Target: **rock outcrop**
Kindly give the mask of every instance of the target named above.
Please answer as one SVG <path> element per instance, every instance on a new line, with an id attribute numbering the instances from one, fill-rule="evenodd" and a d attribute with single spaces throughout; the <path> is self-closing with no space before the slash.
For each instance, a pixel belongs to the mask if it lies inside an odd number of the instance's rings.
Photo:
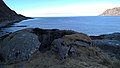
<path id="1" fill-rule="evenodd" d="M 92 36 L 90 37 L 94 40 L 103 39 L 115 40 L 119 40 L 120 42 L 120 33 L 113 33 L 111 34 L 105 34 L 97 36 Z"/>
<path id="2" fill-rule="evenodd" d="M 32 33 L 31 33 L 30 29 L 26 29 L 26 30 L 19 31 L 9 35 L 9 36 L 4 39 L 0 45 L 0 53 L 2 56 L 0 57 L 4 57 L 3 58 L 2 62 L 3 61 L 6 63 L 11 63 L 18 62 L 23 60 L 27 60 L 31 55 L 39 49 L 41 43 L 39 42 L 38 37 L 38 36 Z"/>
<path id="3" fill-rule="evenodd" d="M 35 28 L 34 30 L 33 28 L 33 32 L 37 35 L 39 36 L 39 40 L 41 43 L 41 45 L 39 49 L 40 51 L 49 50 L 51 46 L 50 46 L 52 42 L 56 39 L 63 37 L 64 35 L 68 35 L 76 33 L 78 33 L 70 30 L 65 30 L 51 29 L 53 30 L 48 29 L 44 30 L 44 29 Z"/>
<path id="4" fill-rule="evenodd" d="M 55 51 L 57 51 L 61 59 L 64 59 L 70 55 L 73 56 L 71 55 L 76 55 L 73 53 L 76 53 L 76 48 L 73 47 L 75 46 L 79 46 L 77 47 L 82 46 L 87 46 L 85 47 L 89 46 L 89 44 L 91 41 L 91 39 L 86 35 L 82 33 L 76 33 L 78 34 L 66 35 L 64 37 L 57 39 L 56 39 L 52 42 L 53 48 L 51 48 Z"/>
<path id="5" fill-rule="evenodd" d="M 3 0 L 0 0 L 0 28 L 3 27 L 8 26 L 6 25 L 12 24 L 19 21 L 24 20 L 29 18 L 22 15 L 16 13 L 16 12 L 12 10 L 5 4 Z"/>
<path id="6" fill-rule="evenodd" d="M 120 42 L 116 36 L 116 35 L 119 36 L 119 34 L 111 34 L 107 35 L 104 36 L 105 38 L 104 39 L 100 37 L 94 36 L 89 37 L 89 36 L 85 34 L 72 31 L 68 30 L 49 29 L 30 28 L 22 30 L 21 30 L 6 36 L 3 38 L 0 47 L 0 67 L 3 68 L 44 68 L 119 68 L 120 64 L 119 53 L 120 55 L 118 44 L 120 44 Z M 117 38 L 112 39 L 110 39 L 111 37 L 113 38 L 113 36 Z M 106 36 L 107 36 L 107 38 L 105 37 Z M 117 47 L 116 45 L 117 43 Z M 110 44 L 111 43 L 113 44 Z"/>
<path id="7" fill-rule="evenodd" d="M 120 50 L 119 52 L 120 48 L 120 33 L 115 33 L 111 34 L 106 34 L 98 36 L 91 36 L 92 40 L 93 39 L 91 43 L 93 45 L 91 46 L 96 46 L 102 49 L 105 53 L 109 54 L 109 56 L 113 57 L 117 57 L 115 58 L 120 59 Z"/>
<path id="8" fill-rule="evenodd" d="M 3 61 L 3 63 L 7 64 L 17 62 L 24 60 L 27 60 L 32 54 L 38 50 L 40 50 L 42 52 L 46 52 L 44 51 L 50 50 L 51 44 L 55 38 L 56 39 L 62 37 L 62 36 L 72 34 L 77 32 L 66 30 L 59 30 L 55 29 L 51 30 L 37 29 L 39 28 L 32 29 L 28 28 L 28 29 L 21 30 L 11 34 L 5 37 L 4 38 L 0 44 L 1 44 L 0 47 L 0 53 L 4 59 L 2 59 Z"/>
<path id="9" fill-rule="evenodd" d="M 104 12 L 101 14 L 99 15 L 102 16 L 120 16 L 120 7 L 114 7 L 116 8 L 108 9 Z"/>

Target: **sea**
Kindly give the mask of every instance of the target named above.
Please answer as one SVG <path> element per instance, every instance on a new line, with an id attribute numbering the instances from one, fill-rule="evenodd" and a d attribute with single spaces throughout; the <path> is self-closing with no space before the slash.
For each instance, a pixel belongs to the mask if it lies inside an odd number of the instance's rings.
<path id="1" fill-rule="evenodd" d="M 103 34 L 108 34 L 116 32 L 120 32 L 120 16 L 76 16 L 72 17 L 33 17 L 33 19 L 23 20 L 25 21 L 18 22 L 6 28 L 2 28 L 0 31 L 1 32 L 0 34 L 1 36 L 10 32 L 14 32 L 25 28 L 36 28 L 49 29 L 53 29 L 68 30 L 73 30 L 75 31 L 84 33 L 90 35 L 88 36 L 93 36 L 93 35 L 95 36 Z"/>

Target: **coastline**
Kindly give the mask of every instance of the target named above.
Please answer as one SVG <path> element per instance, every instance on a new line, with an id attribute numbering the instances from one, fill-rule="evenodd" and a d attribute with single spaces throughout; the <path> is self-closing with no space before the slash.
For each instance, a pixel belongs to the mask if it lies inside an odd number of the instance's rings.
<path id="1" fill-rule="evenodd" d="M 29 19 L 33 19 L 34 18 L 26 17 L 19 17 L 16 19 L 10 20 L 6 20 L 0 23 L 0 29 L 3 28 L 4 28 L 15 23 L 25 20 Z"/>
<path id="2" fill-rule="evenodd" d="M 117 27 L 117 30 L 120 26 L 116 26 L 120 24 L 119 23 L 120 18 L 111 18 L 111 16 L 109 16 L 109 20 L 105 18 L 104 13 L 103 15 L 104 17 L 99 20 L 100 19 L 94 18 L 89 18 L 89 17 L 85 19 L 83 18 L 78 18 L 78 22 L 76 18 L 75 22 L 71 19 L 70 20 L 65 18 L 66 19 L 61 20 L 61 24 L 64 25 L 57 29 L 55 28 L 54 30 L 55 23 L 59 23 L 59 21 L 54 21 L 56 20 L 60 20 L 60 19 L 55 19 L 49 20 L 51 19 L 46 19 L 40 20 L 32 21 L 31 24 L 27 21 L 29 23 L 26 23 L 22 20 L 32 19 L 34 19 L 30 17 L 26 17 L 20 14 L 18 14 L 13 10 L 12 10 L 5 4 L 3 0 L 0 0 L 0 9 L 2 9 L 0 14 L 0 68 L 119 68 L 120 66 L 120 33 L 118 29 L 117 31 L 119 32 L 107 34 L 107 31 L 102 31 L 105 29 L 102 27 L 108 27 L 105 25 L 109 25 L 110 27 L 108 28 L 111 28 L 106 30 L 112 30 L 111 33 L 116 31 L 111 29 L 115 28 L 113 27 Z M 37 25 L 42 25 L 42 23 L 48 26 L 48 25 L 52 27 L 52 29 L 49 28 L 47 29 L 40 27 Z M 73 22 L 76 25 L 79 25 L 76 23 L 83 21 L 84 22 L 78 26 L 74 26 Z M 20 23 L 20 21 L 22 21 L 23 25 L 19 25 L 15 26 L 17 25 L 13 23 Z M 66 27 L 67 29 L 67 25 L 71 30 L 61 29 L 62 27 Z M 103 32 L 101 35 L 97 35 L 96 36 L 95 31 L 98 31 L 98 33 Z M 81 29 L 82 31 L 75 31 L 71 28 Z M 90 21 L 93 22 L 93 25 L 88 24 Z M 35 25 L 30 27 L 26 25 L 24 25 L 25 24 L 31 25 Z M 71 23 L 70 26 L 64 22 Z M 107 22 L 100 25 L 101 22 Z M 16 30 L 18 29 L 16 28 L 24 28 L 22 29 Z M 92 36 L 88 35 L 89 33 L 90 32 Z M 86 30 L 82 30 L 82 28 L 87 29 Z M 14 29 L 17 31 L 10 31 Z M 53 21 L 52 25 L 49 24 Z M 88 27 L 90 26 L 93 28 L 92 29 Z M 118 21 L 115 26 L 116 21 Z M 86 24 L 84 21 L 87 21 Z M 94 30 L 94 31 L 90 31 L 90 30 Z M 110 25 L 108 24 L 113 23 Z M 36 24 L 36 25 L 33 24 L 37 23 Z M 58 25 L 60 25 L 59 24 L 55 24 Z M 86 33 L 83 32 L 86 31 Z M 50 17 L 45 17 L 48 18 Z M 49 23 L 44 23 L 47 22 Z"/>
<path id="3" fill-rule="evenodd" d="M 78 59 L 81 64 L 78 63 L 74 63 L 81 66 L 83 65 L 84 68 L 88 67 L 92 68 L 92 67 L 96 68 L 96 65 L 98 65 L 98 68 L 115 67 L 115 68 L 120 65 L 120 50 L 119 52 L 120 46 L 120 33 L 107 34 L 98 36 L 89 36 L 86 34 L 73 31 L 69 30 L 50 29 L 31 28 L 26 28 L 28 29 L 23 29 L 9 34 L 1 38 L 1 42 L 0 43 L 2 48 L 0 52 L 0 61 L 2 61 L 0 64 L 4 67 L 9 68 L 9 66 L 13 66 L 17 64 L 17 65 L 21 65 L 24 67 L 28 66 L 27 67 L 29 68 L 29 65 L 30 65 L 36 66 L 36 64 L 41 65 L 39 66 L 43 65 L 42 68 L 44 68 L 45 62 L 46 64 L 49 60 L 50 62 L 50 64 L 54 66 L 59 65 L 60 65 L 61 68 L 61 63 L 64 62 L 63 65 L 66 66 L 66 63 L 70 63 L 72 68 L 76 68 L 77 67 L 72 67 L 73 63 L 70 62 L 78 62 Z M 16 59 L 16 55 L 12 54 L 17 52 L 17 50 L 11 51 L 11 49 L 14 50 L 12 49 L 17 48 L 21 54 L 17 56 L 18 57 L 22 57 Z M 9 56 L 7 55 L 12 55 L 12 57 L 6 57 L 4 56 Z M 35 64 L 29 63 L 31 64 L 28 64 L 28 62 L 32 62 Z M 58 64 L 54 63 L 55 60 Z M 85 65 L 84 65 L 81 63 L 85 63 Z M 39 62 L 40 64 L 36 63 Z M 19 47 L 19 48 L 16 47 L 20 46 Z M 56 58 L 54 57 L 55 55 L 56 57 Z M 10 47 L 8 46 L 11 45 Z M 33 50 L 30 49 L 32 48 Z M 26 53 L 25 55 L 23 54 Z M 45 61 L 40 61 L 43 60 Z M 52 67 L 55 68 L 57 67 Z M 44 54 L 44 58 L 43 56 Z M 86 65 L 87 63 L 87 67 Z M 38 58 L 35 58 L 36 57 Z M 5 59 L 2 59 L 3 58 Z M 48 65 L 49 67 L 49 64 Z M 94 65 L 91 65 L 92 64 Z"/>

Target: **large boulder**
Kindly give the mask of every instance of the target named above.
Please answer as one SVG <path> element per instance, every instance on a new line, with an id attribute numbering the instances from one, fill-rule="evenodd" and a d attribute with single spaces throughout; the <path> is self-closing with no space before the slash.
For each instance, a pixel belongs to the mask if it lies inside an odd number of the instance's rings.
<path id="1" fill-rule="evenodd" d="M 91 41 L 91 45 L 94 46 L 98 47 L 104 51 L 106 53 L 112 57 L 114 57 L 120 60 L 120 41 L 116 40 L 108 40 L 105 39 L 101 40 L 93 40 Z"/>
<path id="2" fill-rule="evenodd" d="M 91 36 L 92 39 L 91 44 L 93 46 L 94 46 L 98 47 L 102 50 L 107 54 L 112 57 L 120 60 L 120 50 L 119 52 L 120 48 L 120 33 L 113 33 L 111 34 L 107 34 L 96 36 Z"/>
<path id="3" fill-rule="evenodd" d="M 52 42 L 56 39 L 63 37 L 64 35 L 68 35 L 77 33 L 77 32 L 69 30 L 65 30 L 51 29 L 46 29 L 34 28 L 33 30 L 33 34 L 34 32 L 37 36 L 38 34 L 39 40 L 41 43 L 41 45 L 39 49 L 41 51 L 45 51 L 50 49 L 51 45 Z"/>
<path id="4" fill-rule="evenodd" d="M 53 47 L 51 48 L 55 51 L 57 51 L 60 56 L 60 59 L 65 59 L 67 57 L 69 57 L 67 56 L 71 53 L 72 55 L 76 50 L 75 48 L 74 50 L 74 46 L 79 46 L 77 47 L 82 46 L 89 46 L 89 44 L 91 41 L 90 37 L 85 34 L 81 33 L 76 33 L 78 34 L 66 35 L 61 38 L 57 39 L 55 39 L 52 43 Z"/>
<path id="5" fill-rule="evenodd" d="M 0 54 L 2 59 L 3 57 L 3 60 L 1 60 L 5 63 L 9 63 L 7 64 L 21 61 L 23 60 L 26 60 L 39 49 L 41 43 L 39 42 L 38 37 L 37 35 L 32 33 L 31 31 L 33 30 L 30 29 L 26 29 L 24 30 L 18 31 L 14 33 L 11 34 L 2 41 L 0 47 Z"/>
<path id="6" fill-rule="evenodd" d="M 67 35 L 76 33 L 78 33 L 70 30 L 65 30 L 51 29 L 47 29 L 31 28 L 26 28 L 28 29 L 24 29 L 13 33 L 9 35 L 4 36 L 2 39 L 3 41 L 0 42 L 1 43 L 0 48 L 0 55 L 1 59 L 0 60 L 5 62 L 6 63 L 12 63 L 17 62 L 22 60 L 26 60 L 30 57 L 38 50 L 42 51 L 40 52 L 46 52 L 44 51 L 50 50 L 51 44 L 53 41 L 55 39 L 63 37 L 65 35 Z"/>

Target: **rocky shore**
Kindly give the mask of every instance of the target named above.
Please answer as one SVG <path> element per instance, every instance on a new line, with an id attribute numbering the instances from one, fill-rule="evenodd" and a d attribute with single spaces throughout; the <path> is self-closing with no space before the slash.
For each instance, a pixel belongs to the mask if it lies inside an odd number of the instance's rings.
<path id="1" fill-rule="evenodd" d="M 116 33 L 103 35 L 97 36 L 88 36 L 87 34 L 75 32 L 75 31 L 68 30 L 50 29 L 31 28 L 27 28 L 27 29 L 20 30 L 13 33 L 8 34 L 4 36 L 0 37 L 0 68 L 119 68 L 120 66 L 120 33 Z M 2 28 L 12 24 L 16 22 L 24 20 L 29 18 L 16 13 L 16 12 L 10 9 L 3 1 L 4 0 L 0 0 L 0 9 L 3 9 L 1 10 L 0 11 L 0 28 Z"/>
<path id="2" fill-rule="evenodd" d="M 18 14 L 13 10 L 8 7 L 4 2 L 3 0 L 0 0 L 0 10 L 1 8 L 0 13 L 0 28 L 2 28 L 12 24 L 16 22 L 17 22 L 27 19 L 32 19 L 30 17 L 26 17 L 20 14 Z"/>
<path id="3" fill-rule="evenodd" d="M 14 24 L 14 23 L 22 21 L 28 19 L 33 19 L 29 17 L 26 17 L 22 16 L 24 17 L 20 17 L 13 19 L 9 20 L 5 20 L 1 22 L 0 23 L 0 29 L 3 28 L 7 27 Z"/>
<path id="4" fill-rule="evenodd" d="M 88 36 L 87 34 L 75 32 L 76 31 L 67 30 L 49 29 L 32 28 L 29 28 L 25 29 L 12 33 L 1 38 L 0 43 L 0 68 L 119 68 L 120 64 L 120 33 L 107 34 L 98 36 Z"/>

